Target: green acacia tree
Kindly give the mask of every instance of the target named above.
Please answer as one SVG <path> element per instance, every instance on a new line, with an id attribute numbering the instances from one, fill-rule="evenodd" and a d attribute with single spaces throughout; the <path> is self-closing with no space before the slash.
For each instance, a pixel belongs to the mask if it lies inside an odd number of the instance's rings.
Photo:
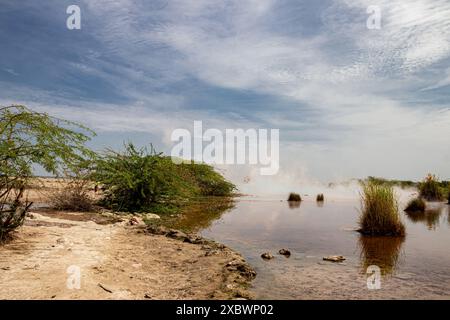
<path id="1" fill-rule="evenodd" d="M 33 168 L 37 164 L 48 172 L 57 175 L 69 171 L 75 172 L 88 167 L 95 153 L 84 145 L 96 133 L 85 127 L 73 122 L 53 117 L 45 113 L 35 112 L 22 105 L 12 105 L 10 106 L 0 107 L 0 241 L 4 240 L 10 232 L 22 224 L 27 211 L 32 204 L 22 199 L 28 182 L 32 176 Z"/>

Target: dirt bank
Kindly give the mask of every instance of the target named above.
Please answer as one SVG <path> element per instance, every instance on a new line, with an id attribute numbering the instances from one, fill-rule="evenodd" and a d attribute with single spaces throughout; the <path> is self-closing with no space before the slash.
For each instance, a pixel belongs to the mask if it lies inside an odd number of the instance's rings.
<path id="1" fill-rule="evenodd" d="M 182 242 L 185 238 L 173 231 L 169 234 L 151 234 L 143 224 L 130 226 L 128 221 L 106 221 L 95 214 L 32 212 L 33 219 L 28 219 L 25 225 L 16 232 L 12 241 L 0 247 L 0 299 L 206 299 L 251 298 L 251 293 L 246 289 L 254 275 L 252 271 L 240 255 L 223 246 L 199 238 L 197 243 Z M 78 269 L 80 273 L 80 289 L 73 281 Z"/>

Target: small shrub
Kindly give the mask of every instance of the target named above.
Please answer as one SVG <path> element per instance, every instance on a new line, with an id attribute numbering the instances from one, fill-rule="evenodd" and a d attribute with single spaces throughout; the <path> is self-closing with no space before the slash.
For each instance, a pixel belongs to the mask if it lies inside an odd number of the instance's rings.
<path id="1" fill-rule="evenodd" d="M 365 235 L 378 236 L 404 236 L 405 232 L 405 228 L 400 218 L 397 200 L 392 186 L 382 185 L 371 182 L 362 184 L 361 205 L 361 213 L 359 221 L 360 228 L 360 232 Z"/>
<path id="2" fill-rule="evenodd" d="M 316 201 L 319 202 L 323 202 L 324 200 L 324 195 L 322 194 L 318 194 L 316 198 Z"/>
<path id="3" fill-rule="evenodd" d="M 55 190 L 49 192 L 48 197 L 51 207 L 57 210 L 87 212 L 95 210 L 94 201 L 89 194 L 91 182 L 84 178 L 71 178 L 61 183 L 60 187 Z"/>
<path id="4" fill-rule="evenodd" d="M 418 197 L 419 198 L 415 198 L 409 201 L 406 208 L 405 209 L 406 212 L 424 212 L 426 208 L 426 204 L 424 200 L 422 198 Z"/>
<path id="5" fill-rule="evenodd" d="M 441 187 L 439 182 L 435 176 L 431 174 L 427 174 L 429 175 L 424 179 L 424 181 L 419 184 L 419 189 L 420 197 L 421 197 L 429 201 L 440 201 L 444 199 Z"/>
<path id="6" fill-rule="evenodd" d="M 296 193 L 290 193 L 288 199 L 288 201 L 297 202 L 301 202 L 302 200 L 300 195 Z"/>

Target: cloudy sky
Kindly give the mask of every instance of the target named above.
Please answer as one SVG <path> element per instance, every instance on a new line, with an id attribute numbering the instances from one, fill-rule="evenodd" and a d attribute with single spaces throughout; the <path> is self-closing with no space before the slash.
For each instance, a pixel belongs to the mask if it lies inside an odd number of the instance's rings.
<path id="1" fill-rule="evenodd" d="M 0 105 L 19 103 L 88 125 L 99 133 L 91 145 L 99 150 L 109 145 L 119 149 L 123 140 L 131 140 L 142 146 L 151 142 L 161 151 L 171 152 L 170 134 L 176 128 L 192 129 L 194 120 L 201 120 L 207 128 L 280 128 L 280 172 L 274 177 L 258 177 L 255 168 L 238 166 L 223 168 L 224 172 L 245 190 L 253 191 L 243 181 L 250 175 L 254 188 L 269 187 L 268 182 L 293 185 L 307 181 L 333 181 L 370 175 L 404 179 L 420 179 L 429 171 L 444 179 L 450 179 L 450 1 L 446 0 L 322 0 L 160 0 L 32 1 L 0 0 Z M 66 8 L 74 3 L 81 8 L 81 30 L 68 30 Z M 370 15 L 366 10 L 373 4 L 381 9 L 381 29 L 368 29 L 366 22 Z"/>

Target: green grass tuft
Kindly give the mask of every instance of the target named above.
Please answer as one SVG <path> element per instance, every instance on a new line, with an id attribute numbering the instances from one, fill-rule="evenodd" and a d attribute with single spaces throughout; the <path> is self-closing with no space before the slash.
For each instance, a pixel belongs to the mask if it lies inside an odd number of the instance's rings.
<path id="1" fill-rule="evenodd" d="M 428 174 L 428 175 L 419 185 L 419 191 L 420 197 L 421 197 L 429 201 L 442 201 L 444 198 L 443 186 L 441 184 L 434 175 L 430 174 Z"/>
<path id="2" fill-rule="evenodd" d="M 376 236 L 405 236 L 405 228 L 400 218 L 398 210 L 398 203 L 392 186 L 382 185 L 372 182 L 362 183 L 361 205 L 362 207 L 359 222 L 360 228 L 360 232 L 365 235 Z"/>

